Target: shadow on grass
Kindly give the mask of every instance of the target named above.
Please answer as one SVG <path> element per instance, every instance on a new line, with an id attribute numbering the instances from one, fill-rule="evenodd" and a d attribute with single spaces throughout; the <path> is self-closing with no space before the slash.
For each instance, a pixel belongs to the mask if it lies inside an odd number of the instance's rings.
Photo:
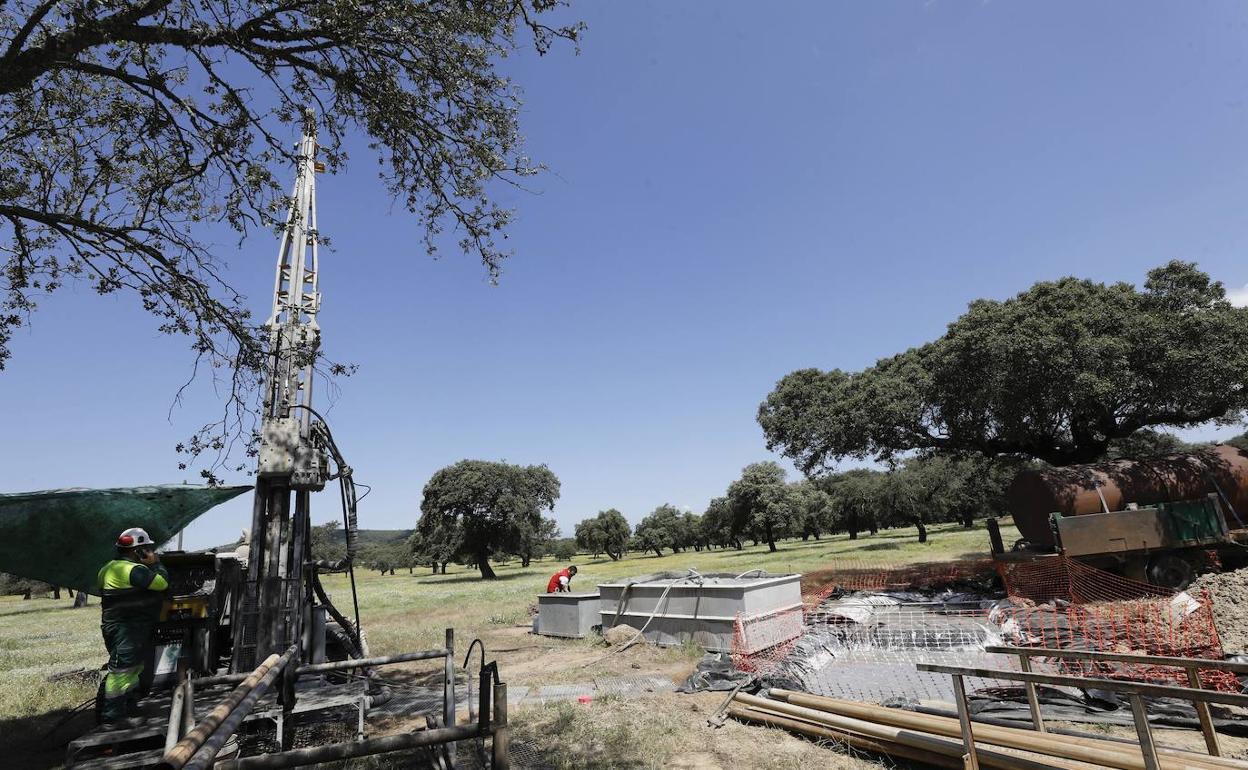
<path id="1" fill-rule="evenodd" d="M 76 609 L 70 604 L 63 605 L 48 605 L 20 606 L 16 608 L 4 608 L 0 604 L 0 618 L 37 613 L 57 613 Z"/>
<path id="2" fill-rule="evenodd" d="M 903 547 L 901 544 L 893 542 L 879 542 L 875 543 L 869 543 L 862 545 L 856 546 L 851 550 L 864 551 L 899 550 Z"/>
<path id="3" fill-rule="evenodd" d="M 62 766 L 65 760 L 66 745 L 95 726 L 93 712 L 89 709 L 69 717 L 71 709 L 65 708 L 27 717 L 0 719 L 0 757 L 4 758 L 3 766 L 8 770 L 43 770 Z M 60 721 L 68 719 L 64 724 L 53 730 Z"/>
<path id="4" fill-rule="evenodd" d="M 430 575 L 426 575 L 422 583 L 428 585 L 441 585 L 465 583 L 481 583 L 492 584 L 524 578 L 533 579 L 538 573 L 509 571 L 505 573 L 497 573 L 495 578 L 488 580 L 484 578 L 478 573 L 471 573 L 450 577 L 439 576 L 435 579 Z"/>

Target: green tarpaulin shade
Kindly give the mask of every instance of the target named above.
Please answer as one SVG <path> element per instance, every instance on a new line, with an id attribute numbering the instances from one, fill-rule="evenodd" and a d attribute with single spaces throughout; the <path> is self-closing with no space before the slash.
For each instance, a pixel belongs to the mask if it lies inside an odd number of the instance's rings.
<path id="1" fill-rule="evenodd" d="M 118 535 L 128 527 L 143 527 L 158 545 L 169 540 L 188 524 L 213 507 L 251 490 L 251 486 L 212 487 L 189 485 L 165 485 L 142 487 L 93 490 L 87 489 L 69 489 L 0 495 L 0 571 L 61 586 L 98 593 L 95 583 L 98 570 L 115 555 L 114 544 Z"/>

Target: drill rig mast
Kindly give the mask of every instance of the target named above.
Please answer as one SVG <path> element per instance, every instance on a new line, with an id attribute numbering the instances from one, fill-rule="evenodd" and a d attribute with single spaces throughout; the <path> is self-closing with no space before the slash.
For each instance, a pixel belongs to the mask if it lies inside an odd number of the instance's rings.
<path id="1" fill-rule="evenodd" d="M 265 377 L 257 476 L 243 608 L 233 628 L 233 671 L 251 670 L 261 659 L 298 641 L 304 661 L 311 651 L 313 593 L 319 589 L 310 548 L 310 496 L 333 478 L 341 479 L 345 523 L 350 547 L 354 540 L 354 490 L 350 482 L 351 469 L 343 463 L 327 428 L 312 407 L 313 368 L 320 345 L 317 229 L 315 173 L 324 168 L 318 161 L 314 114 L 308 109 L 298 150 L 296 179 L 278 253 L 272 311 L 266 325 L 269 347 Z M 331 451 L 337 467 L 334 476 L 328 471 Z M 358 628 L 345 628 L 348 633 L 358 641 Z"/>

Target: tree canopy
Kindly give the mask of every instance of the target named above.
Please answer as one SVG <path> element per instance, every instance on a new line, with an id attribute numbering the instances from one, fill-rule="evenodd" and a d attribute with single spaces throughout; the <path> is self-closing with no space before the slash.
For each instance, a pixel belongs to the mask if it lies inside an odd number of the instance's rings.
<path id="1" fill-rule="evenodd" d="M 462 549 L 478 567 L 483 578 L 492 579 L 496 576 L 488 561 L 494 552 L 516 553 L 527 533 L 541 531 L 543 527 L 542 512 L 551 509 L 559 498 L 560 482 L 546 465 L 523 466 L 479 460 L 463 460 L 436 472 L 425 486 L 421 505 L 422 515 L 417 528 L 422 537 L 433 537 L 439 527 L 452 528 L 457 525 L 462 531 Z"/>
<path id="2" fill-rule="evenodd" d="M 578 522 L 575 529 L 576 545 L 582 549 L 596 556 L 601 553 L 606 553 L 613 561 L 621 559 L 627 547 L 630 536 L 630 527 L 624 515 L 616 509 L 609 509 L 598 513 L 595 517 Z"/>
<path id="3" fill-rule="evenodd" d="M 730 546 L 740 550 L 742 546 L 740 534 L 734 530 L 734 523 L 732 510 L 727 497 L 716 497 L 710 501 L 701 519 L 702 538 L 705 543 L 723 548 Z"/>
<path id="4" fill-rule="evenodd" d="M 1036 458 L 1058 466 L 1103 458 L 1112 442 L 1153 426 L 1187 427 L 1211 421 L 1230 423 L 1242 418 L 1248 406 L 1243 372 L 1248 371 L 1248 310 L 1228 304 L 1223 286 L 1190 263 L 1174 261 L 1150 271 L 1142 289 L 1124 283 L 1106 284 L 1073 278 L 1041 283 L 1006 301 L 978 300 L 935 341 L 880 361 L 861 372 L 803 369 L 783 377 L 758 410 L 768 447 L 789 456 L 806 475 L 826 474 L 842 458 L 870 458 L 886 462 L 912 450 L 965 451 Z"/>
<path id="5" fill-rule="evenodd" d="M 646 551 L 653 550 L 657 556 L 662 556 L 663 548 L 670 548 L 674 553 L 682 549 L 685 529 L 681 513 L 674 505 L 664 504 L 658 507 L 638 524 L 635 530 L 635 545 L 637 550 Z"/>
<path id="6" fill-rule="evenodd" d="M 444 517 L 435 517 L 428 526 L 414 531 L 407 541 L 407 547 L 414 563 L 431 567 L 434 573 L 446 574 L 446 568 L 449 563 L 464 558 L 464 533 L 463 528 L 458 521 L 449 521 Z"/>
<path id="7" fill-rule="evenodd" d="M 768 543 L 770 551 L 777 551 L 776 540 L 787 534 L 793 523 L 793 500 L 785 483 L 786 472 L 775 462 L 766 461 L 747 465 L 742 471 L 741 477 L 729 485 L 726 496 L 733 516 L 733 530 L 735 534 L 749 533 L 758 540 Z"/>
<path id="8" fill-rule="evenodd" d="M 462 251 L 481 260 L 492 280 L 499 273 L 511 211 L 495 204 L 492 190 L 541 170 L 524 152 L 519 126 L 520 92 L 497 68 L 499 60 L 523 44 L 544 53 L 557 41 L 576 41 L 582 25 L 546 22 L 559 0 L 471 3 L 448 0 L 275 0 L 271 2 L 164 0 L 16 0 L 0 5 L 0 276 L 0 370 L 11 354 L 7 342 L 35 309 L 37 298 L 79 277 L 100 293 L 130 292 L 166 333 L 189 335 L 194 353 L 226 376 L 235 407 L 254 386 L 265 343 L 248 316 L 244 294 L 226 281 L 223 257 L 214 247 L 223 225 L 240 235 L 267 231 L 284 221 L 295 143 L 309 107 L 314 109 L 320 156 L 331 173 L 346 166 L 345 138 L 362 134 L 379 162 L 379 176 L 394 199 L 423 225 L 424 250 L 435 255 L 443 230 L 452 229 Z"/>

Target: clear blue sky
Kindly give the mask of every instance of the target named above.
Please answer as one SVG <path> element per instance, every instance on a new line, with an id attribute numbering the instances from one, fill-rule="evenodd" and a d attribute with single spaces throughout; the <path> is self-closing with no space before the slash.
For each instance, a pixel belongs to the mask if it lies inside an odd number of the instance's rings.
<path id="1" fill-rule="evenodd" d="M 664 501 L 699 510 L 750 462 L 768 457 L 754 411 L 779 376 L 802 366 L 857 368 L 937 336 L 975 297 L 1009 297 L 1039 280 L 1068 275 L 1140 282 L 1148 269 L 1175 257 L 1193 260 L 1233 289 L 1248 284 L 1248 10 L 1244 3 L 1126 2 L 578 3 L 574 13 L 589 23 L 580 54 L 518 55 L 504 65 L 526 92 L 523 128 L 531 154 L 553 170 L 532 183 L 538 195 L 507 193 L 520 212 L 502 285 L 491 288 L 477 263 L 454 256 L 451 237 L 439 262 L 420 252 L 417 225 L 392 208 L 362 147 L 347 175 L 320 178 L 321 228 L 336 244 L 322 259 L 324 346 L 331 357 L 358 363 L 328 415 L 358 479 L 375 487 L 360 513 L 367 528 L 410 527 L 417 517 L 421 488 L 434 470 L 465 457 L 549 464 L 564 484 L 555 514 L 564 530 L 600 509 L 619 507 L 633 523 Z M 1 377 L 0 490 L 120 486 L 196 479 L 177 469 L 173 446 L 219 407 L 205 381 L 169 416 L 171 396 L 190 371 L 185 342 L 160 336 L 131 296 L 99 298 L 81 287 L 45 302 Z M 276 245 L 260 233 L 241 245 L 222 241 L 232 280 L 266 314 Z M 191 546 L 229 541 L 247 524 L 249 502 L 245 497 L 204 516 L 191 530 Z M 318 521 L 333 517 L 337 500 L 328 492 L 317 498 Z"/>

